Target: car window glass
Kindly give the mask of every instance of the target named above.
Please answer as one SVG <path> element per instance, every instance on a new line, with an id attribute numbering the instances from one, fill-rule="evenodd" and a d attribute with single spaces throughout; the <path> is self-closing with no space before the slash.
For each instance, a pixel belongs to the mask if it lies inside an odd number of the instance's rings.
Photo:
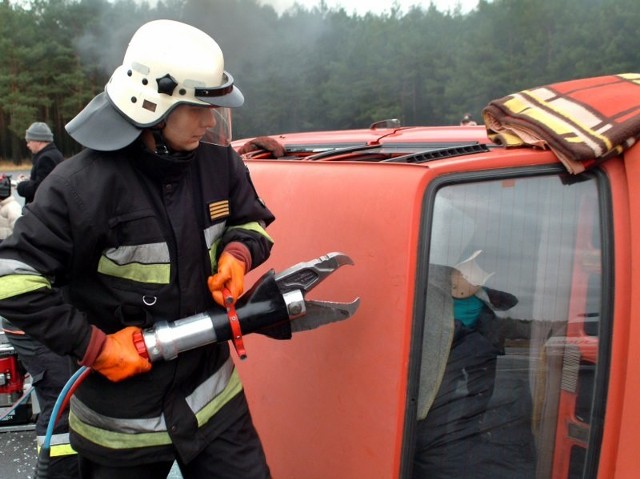
<path id="1" fill-rule="evenodd" d="M 582 477 L 589 446 L 591 417 L 598 397 L 594 395 L 597 370 L 602 308 L 601 221 L 596 177 L 572 183 L 559 176 L 535 176 L 453 184 L 439 188 L 435 196 L 429 250 L 429 275 L 420 377 L 413 478 L 487 477 L 494 478 Z"/>

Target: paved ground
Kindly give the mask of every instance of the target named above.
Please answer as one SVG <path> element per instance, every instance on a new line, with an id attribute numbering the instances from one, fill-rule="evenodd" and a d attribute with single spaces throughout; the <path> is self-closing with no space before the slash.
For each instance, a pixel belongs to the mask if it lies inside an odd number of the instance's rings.
<path id="1" fill-rule="evenodd" d="M 0 433 L 0 476 L 3 479 L 23 479 L 32 477 L 36 462 L 36 455 L 35 432 L 31 430 L 22 432 L 4 432 Z"/>

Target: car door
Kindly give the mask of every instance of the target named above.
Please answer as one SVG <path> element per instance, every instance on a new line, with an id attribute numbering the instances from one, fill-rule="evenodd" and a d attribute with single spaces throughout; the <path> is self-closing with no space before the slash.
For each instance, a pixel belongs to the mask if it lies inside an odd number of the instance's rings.
<path id="1" fill-rule="evenodd" d="M 347 301 L 360 296 L 361 307 L 352 319 L 297 335 L 287 343 L 256 337 L 246 338 L 248 360 L 237 364 L 275 478 L 350 478 L 525 477 L 595 477 L 598 468 L 611 353 L 613 252 L 610 179 L 602 170 L 571 178 L 549 154 L 496 152 L 423 164 L 328 163 L 248 161 L 256 188 L 278 219 L 269 229 L 276 242 L 271 259 L 249 277 L 249 281 L 267 268 L 280 269 L 334 250 L 350 255 L 356 265 L 341 268 L 313 292 L 312 299 Z M 484 274 L 471 306 L 459 307 L 452 296 L 451 274 L 469 257 Z M 473 310 L 483 310 L 482 320 L 459 328 L 458 312 L 472 318 Z"/>
<path id="2" fill-rule="evenodd" d="M 308 295 L 310 300 L 349 301 L 360 296 L 360 306 L 353 318 L 315 330 L 298 333 L 289 341 L 278 342 L 255 335 L 246 338 L 247 359 L 238 365 L 258 431 L 263 440 L 274 477 L 295 479 L 334 478 L 398 478 L 404 448 L 410 351 L 414 313 L 415 276 L 425 189 L 433 172 L 420 166 L 387 164 L 326 162 L 255 161 L 248 162 L 256 188 L 277 219 L 268 229 L 275 242 L 270 260 L 248 279 L 249 283 L 268 267 L 279 271 L 295 263 L 308 260 L 333 251 L 343 252 L 352 258 L 354 266 L 344 266 L 326 279 Z"/>

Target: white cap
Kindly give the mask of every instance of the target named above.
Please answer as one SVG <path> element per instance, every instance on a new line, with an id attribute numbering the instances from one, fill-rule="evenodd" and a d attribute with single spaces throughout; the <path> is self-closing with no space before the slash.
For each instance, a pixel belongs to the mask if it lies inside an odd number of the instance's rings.
<path id="1" fill-rule="evenodd" d="M 460 272 L 467 282 L 475 286 L 483 286 L 489 278 L 496 273 L 487 273 L 477 264 L 476 259 L 482 252 L 482 250 L 477 250 L 470 256 L 453 267 Z"/>

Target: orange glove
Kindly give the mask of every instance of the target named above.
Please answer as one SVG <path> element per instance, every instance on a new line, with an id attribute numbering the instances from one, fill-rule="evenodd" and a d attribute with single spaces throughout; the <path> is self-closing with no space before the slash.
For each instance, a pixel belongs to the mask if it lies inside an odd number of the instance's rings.
<path id="1" fill-rule="evenodd" d="M 246 264 L 228 252 L 223 252 L 218 262 L 218 272 L 208 278 L 208 287 L 216 303 L 223 307 L 227 306 L 222 290 L 226 288 L 232 296 L 232 304 L 235 303 L 244 290 L 244 277 L 246 269 Z"/>
<path id="2" fill-rule="evenodd" d="M 152 366 L 149 360 L 140 356 L 134 343 L 133 337 L 134 333 L 141 331 L 139 327 L 129 326 L 115 333 L 107 335 L 99 354 L 93 363 L 90 367 L 99 372 L 113 382 L 119 382 L 138 374 L 148 372 Z"/>

